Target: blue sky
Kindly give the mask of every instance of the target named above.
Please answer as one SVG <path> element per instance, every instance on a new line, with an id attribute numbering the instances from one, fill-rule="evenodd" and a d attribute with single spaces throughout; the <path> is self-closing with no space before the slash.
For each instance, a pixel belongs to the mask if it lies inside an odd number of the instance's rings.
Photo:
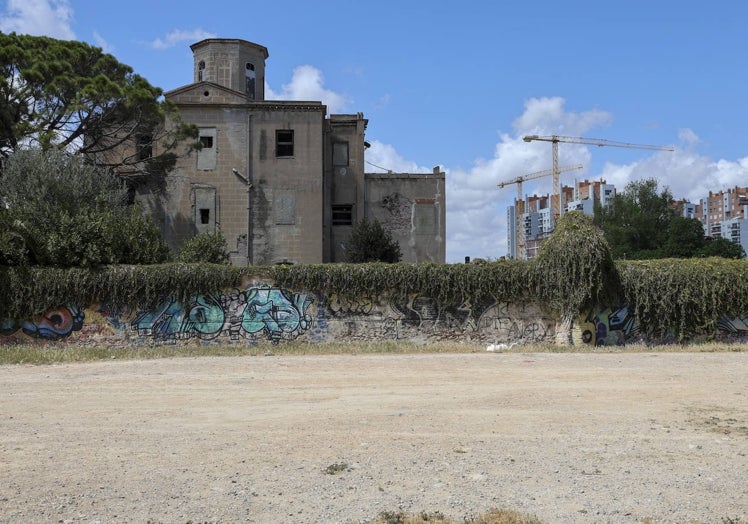
<path id="1" fill-rule="evenodd" d="M 571 185 L 575 179 L 606 179 L 620 190 L 630 181 L 656 176 L 678 198 L 697 200 L 712 190 L 748 185 L 748 105 L 746 101 L 748 41 L 748 3 L 731 0 L 630 0 L 623 2 L 537 0 L 533 2 L 410 0 L 368 2 L 351 0 L 203 1 L 0 0 L 0 30 L 84 41 L 102 48 L 166 91 L 192 82 L 191 44 L 207 37 L 242 38 L 268 47 L 267 78 L 269 93 L 275 98 L 324 101 L 331 112 L 362 113 L 369 119 L 367 162 L 396 171 L 429 171 L 438 164 L 447 172 L 447 261 L 460 262 L 466 256 L 495 259 L 506 254 L 506 209 L 516 195 L 516 187 L 496 188 L 500 181 L 551 167 L 551 144 L 521 141 L 525 134 L 582 136 L 639 144 L 676 146 L 675 152 L 560 144 L 560 166 L 582 163 L 585 169 L 562 175 L 562 182 Z M 524 185 L 525 193 L 547 194 L 552 191 L 550 176 Z"/>

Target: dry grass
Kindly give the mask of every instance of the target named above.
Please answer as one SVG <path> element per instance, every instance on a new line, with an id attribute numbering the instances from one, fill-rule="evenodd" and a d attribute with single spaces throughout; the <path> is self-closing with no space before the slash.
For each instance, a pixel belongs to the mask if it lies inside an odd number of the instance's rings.
<path id="1" fill-rule="evenodd" d="M 479 353 L 487 351 L 484 343 L 467 343 L 449 342 L 421 343 L 397 341 L 331 343 L 314 343 L 292 342 L 275 345 L 265 344 L 252 346 L 244 345 L 190 344 L 180 343 L 176 344 L 146 345 L 138 347 L 122 347 L 67 343 L 63 342 L 56 343 L 0 345 L 0 365 L 17 364 L 53 364 L 121 359 L 133 360 L 192 357 L 298 355 L 377 354 L 402 354 Z M 653 346 L 640 344 L 612 347 L 602 347 L 584 346 L 564 347 L 551 344 L 536 344 L 518 345 L 504 352 L 509 353 L 557 353 L 572 352 L 576 353 L 697 352 L 742 352 L 748 350 L 748 344 L 733 344 L 709 342 L 696 344 L 674 344 Z"/>

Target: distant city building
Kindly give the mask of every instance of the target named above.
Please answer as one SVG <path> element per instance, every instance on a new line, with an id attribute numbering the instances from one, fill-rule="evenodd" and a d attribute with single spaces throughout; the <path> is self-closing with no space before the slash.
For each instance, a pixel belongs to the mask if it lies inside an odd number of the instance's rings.
<path id="1" fill-rule="evenodd" d="M 552 213 L 553 195 L 533 196 L 527 196 L 521 201 L 515 200 L 514 205 L 509 207 L 507 211 L 507 238 L 508 254 L 509 258 L 526 259 L 531 259 L 535 257 L 542 242 L 552 234 L 555 226 L 555 218 Z M 615 195 L 615 187 L 602 179 L 598 181 L 590 181 L 586 180 L 576 183 L 574 187 L 563 186 L 561 192 L 561 204 L 560 209 L 567 211 L 580 211 L 589 215 L 594 214 L 594 208 L 595 204 L 607 205 Z M 518 209 L 520 214 L 518 225 L 517 220 Z"/>
<path id="2" fill-rule="evenodd" d="M 673 208 L 679 216 L 700 220 L 704 228 L 705 236 L 716 238 L 721 237 L 741 245 L 748 254 L 748 187 L 736 187 L 711 193 L 696 204 L 684 199 L 673 203 Z M 542 242 L 552 233 L 554 223 L 550 207 L 551 195 L 538 196 L 526 196 L 523 201 L 515 201 L 515 205 L 508 208 L 507 213 L 508 225 L 516 224 L 516 210 L 524 210 L 519 217 L 522 230 L 518 234 L 517 227 L 507 226 L 507 244 L 510 257 L 531 259 L 535 257 Z M 565 185 L 562 190 L 562 202 L 566 211 L 577 210 L 589 215 L 594 214 L 595 204 L 608 205 L 617 193 L 615 187 L 603 180 L 591 182 L 585 180 L 576 184 L 574 188 Z"/>
<path id="3" fill-rule="evenodd" d="M 748 187 L 736 187 L 710 193 L 707 197 L 700 199 L 699 204 L 695 206 L 694 217 L 699 219 L 703 224 L 706 235 L 714 238 L 721 237 L 741 245 L 748 254 L 748 212 Z M 684 208 L 684 216 L 688 216 Z"/>

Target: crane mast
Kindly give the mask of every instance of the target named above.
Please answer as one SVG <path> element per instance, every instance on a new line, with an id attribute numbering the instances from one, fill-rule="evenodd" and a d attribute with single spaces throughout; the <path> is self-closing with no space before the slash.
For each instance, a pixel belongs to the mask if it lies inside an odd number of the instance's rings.
<path id="1" fill-rule="evenodd" d="M 524 228 L 522 227 L 521 218 L 524 212 L 523 187 L 523 181 L 532 180 L 551 175 L 555 172 L 552 168 L 520 176 L 498 183 L 496 187 L 503 188 L 511 184 L 517 184 L 517 198 L 515 208 L 515 228 L 516 232 L 515 239 L 515 259 L 524 259 Z M 571 166 L 561 167 L 557 169 L 559 173 L 583 168 L 583 164 L 578 164 Z"/>
<path id="2" fill-rule="evenodd" d="M 553 184 L 555 194 L 552 198 L 552 212 L 555 220 L 562 214 L 560 181 L 558 163 L 558 144 L 562 142 L 576 144 L 593 145 L 601 147 L 607 146 L 667 151 L 674 151 L 674 146 L 658 146 L 637 144 L 600 139 L 554 135 L 547 136 L 531 135 L 527 135 L 522 138 L 526 142 L 537 141 L 552 142 Z"/>

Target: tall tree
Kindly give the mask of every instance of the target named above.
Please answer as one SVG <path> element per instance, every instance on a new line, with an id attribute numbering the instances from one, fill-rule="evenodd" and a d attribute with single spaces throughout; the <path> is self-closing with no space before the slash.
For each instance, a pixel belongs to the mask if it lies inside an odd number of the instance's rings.
<path id="1" fill-rule="evenodd" d="M 117 61 L 113 56 L 83 42 L 58 40 L 46 37 L 0 33 L 0 155 L 6 157 L 20 148 L 34 147 L 44 149 L 56 148 L 85 155 L 99 166 L 115 168 L 122 176 L 138 178 L 163 176 L 174 164 L 176 147 L 182 140 L 196 136 L 196 128 L 181 121 L 175 108 L 162 98 L 162 90 L 149 84 L 147 80 L 133 72 L 132 68 Z"/>
<path id="2" fill-rule="evenodd" d="M 668 188 L 659 190 L 657 180 L 652 178 L 628 183 L 623 192 L 617 194 L 607 206 L 597 206 L 595 210 L 595 222 L 603 231 L 614 258 L 628 258 L 632 259 L 645 258 L 656 258 L 662 255 L 662 247 L 667 243 L 669 226 L 674 213 L 670 205 L 673 198 Z"/>

